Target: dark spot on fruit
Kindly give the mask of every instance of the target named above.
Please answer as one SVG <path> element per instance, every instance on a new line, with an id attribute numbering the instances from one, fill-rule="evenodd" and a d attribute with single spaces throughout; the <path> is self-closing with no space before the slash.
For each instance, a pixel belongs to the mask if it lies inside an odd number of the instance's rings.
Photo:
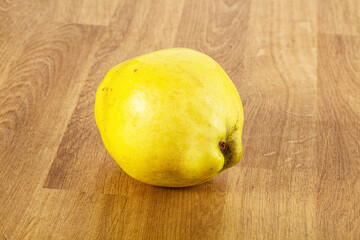
<path id="1" fill-rule="evenodd" d="M 225 171 L 224 170 L 233 166 L 240 160 L 238 159 L 233 159 L 235 158 L 237 153 L 236 154 L 235 148 L 237 148 L 237 145 L 235 141 L 233 140 L 229 140 L 229 138 L 226 142 L 227 148 L 226 146 L 226 151 L 221 153 L 224 155 L 224 163 L 223 167 L 221 171 Z M 219 146 L 220 148 L 220 144 L 219 142 Z M 232 146 L 234 147 L 229 147 Z"/>
<path id="2" fill-rule="evenodd" d="M 138 69 L 134 69 L 134 73 L 138 71 Z"/>
<path id="3" fill-rule="evenodd" d="M 109 88 L 106 87 L 102 88 L 102 91 L 108 91 L 108 89 Z"/>
<path id="4" fill-rule="evenodd" d="M 223 141 L 220 141 L 218 145 L 220 149 L 220 151 L 223 153 L 221 154 L 226 154 L 229 148 L 228 144 Z"/>

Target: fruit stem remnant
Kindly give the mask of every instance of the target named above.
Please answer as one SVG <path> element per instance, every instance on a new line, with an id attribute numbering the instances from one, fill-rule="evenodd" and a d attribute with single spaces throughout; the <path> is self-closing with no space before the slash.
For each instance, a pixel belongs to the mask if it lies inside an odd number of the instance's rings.
<path id="1" fill-rule="evenodd" d="M 220 141 L 219 144 L 220 152 L 221 150 L 222 154 L 226 154 L 228 150 L 229 147 L 228 144 L 223 141 Z"/>

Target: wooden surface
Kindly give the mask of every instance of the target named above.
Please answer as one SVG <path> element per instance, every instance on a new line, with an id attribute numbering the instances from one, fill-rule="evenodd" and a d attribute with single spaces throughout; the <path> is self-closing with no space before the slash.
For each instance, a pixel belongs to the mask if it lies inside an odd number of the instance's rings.
<path id="1" fill-rule="evenodd" d="M 19 1 L 0 0 L 0 239 L 291 239 L 360 239 L 360 0 L 246 0 L 128 1 L 52 0 Z M 221 64 L 236 85 L 243 101 L 245 116 L 243 139 L 245 151 L 242 161 L 210 182 L 190 188 L 176 189 L 153 187 L 137 182 L 126 175 L 109 156 L 103 145 L 93 117 L 95 91 L 108 69 L 124 60 L 149 52 L 170 47 L 188 47 L 207 53 Z"/>

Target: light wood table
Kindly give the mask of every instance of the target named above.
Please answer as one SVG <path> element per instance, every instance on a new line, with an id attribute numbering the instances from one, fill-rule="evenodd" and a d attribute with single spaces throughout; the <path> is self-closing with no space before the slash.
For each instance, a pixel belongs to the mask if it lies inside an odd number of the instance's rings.
<path id="1" fill-rule="evenodd" d="M 17 1 L 1 0 L 0 5 L 0 239 L 249 239 L 360 239 L 360 0 L 244 0 L 130 1 L 51 0 Z M 127 176 L 106 152 L 95 124 L 93 113 L 96 88 L 111 67 L 129 58 L 153 51 L 173 47 L 188 47 L 204 52 L 220 63 L 237 87 L 244 104 L 245 122 L 243 138 L 245 153 L 240 163 L 209 182 L 194 187 L 177 189 L 155 187 L 143 184 Z"/>

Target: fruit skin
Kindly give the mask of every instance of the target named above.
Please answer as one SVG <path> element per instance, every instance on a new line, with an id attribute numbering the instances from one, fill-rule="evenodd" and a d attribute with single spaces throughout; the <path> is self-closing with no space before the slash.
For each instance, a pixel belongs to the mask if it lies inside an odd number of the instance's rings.
<path id="1" fill-rule="evenodd" d="M 170 187 L 182 187 L 194 185 L 204 182 L 213 178 L 225 169 L 233 166 L 241 159 L 243 152 L 242 142 L 241 138 L 244 118 L 242 104 L 236 88 L 224 70 L 209 56 L 194 50 L 182 48 L 175 48 L 157 51 L 125 61 L 114 67 L 107 73 L 96 94 L 95 109 L 95 119 L 105 146 L 109 153 L 125 172 L 132 177 L 142 182 L 152 185 Z M 227 151 L 223 154 L 218 145 L 222 141 L 226 143 Z"/>

